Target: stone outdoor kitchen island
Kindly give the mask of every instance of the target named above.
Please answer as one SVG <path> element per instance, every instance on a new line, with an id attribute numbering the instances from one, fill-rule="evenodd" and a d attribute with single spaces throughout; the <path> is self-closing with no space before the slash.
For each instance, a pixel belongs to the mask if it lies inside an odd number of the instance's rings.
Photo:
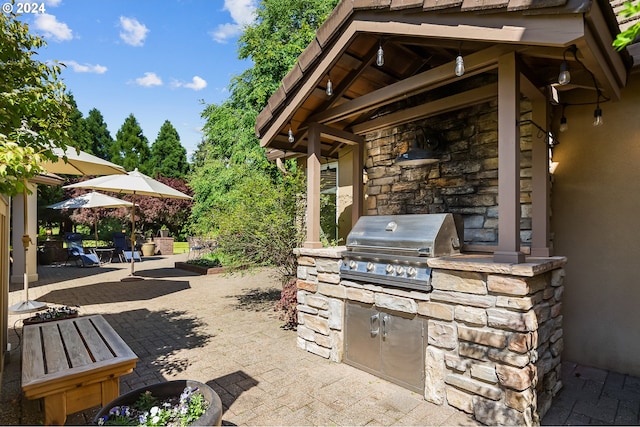
<path id="1" fill-rule="evenodd" d="M 565 257 L 529 258 L 522 264 L 495 263 L 489 255 L 462 255 L 430 259 L 432 292 L 426 292 L 341 280 L 339 271 L 344 247 L 317 249 L 298 248 L 298 347 L 336 362 L 343 362 L 345 345 L 346 306 L 354 302 L 425 322 L 427 334 L 424 343 L 424 399 L 439 405 L 449 405 L 474 416 L 476 420 L 488 425 L 537 425 L 551 405 L 552 399 L 562 387 L 560 376 L 563 336 L 562 321 L 563 267 L 566 261 Z"/>

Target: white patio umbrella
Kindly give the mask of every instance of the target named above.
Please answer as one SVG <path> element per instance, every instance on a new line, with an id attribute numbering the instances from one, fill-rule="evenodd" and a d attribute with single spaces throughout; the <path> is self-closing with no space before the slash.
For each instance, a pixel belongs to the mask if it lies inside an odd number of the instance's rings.
<path id="1" fill-rule="evenodd" d="M 135 200 L 136 196 L 145 196 L 161 198 L 191 199 L 191 197 L 162 183 L 139 172 L 136 167 L 135 171 L 130 172 L 126 175 L 114 175 L 99 177 L 85 181 L 65 186 L 62 188 L 88 188 L 96 190 L 107 191 L 129 194 L 133 194 L 133 204 L 131 207 L 131 245 L 132 251 L 135 246 Z M 143 278 L 135 276 L 134 271 L 134 257 L 132 254 L 131 259 L 131 270 L 130 275 L 122 280 L 140 280 Z"/>
<path id="2" fill-rule="evenodd" d="M 54 162 L 48 161 L 44 162 L 41 166 L 50 173 L 74 175 L 101 175 L 126 174 L 126 170 L 121 166 L 115 164 L 83 151 L 77 150 L 71 146 L 65 150 L 55 147 L 52 151 L 58 156 L 58 160 Z"/>
<path id="3" fill-rule="evenodd" d="M 52 151 L 58 156 L 58 160 L 54 162 L 50 161 L 45 161 L 41 166 L 48 172 L 54 174 L 95 175 L 122 174 L 126 174 L 125 168 L 69 146 L 66 150 L 55 148 Z M 24 257 L 24 300 L 9 307 L 9 311 L 16 314 L 32 312 L 41 310 L 46 307 L 45 303 L 29 300 L 28 293 L 27 252 L 31 243 L 28 228 L 27 183 L 25 182 L 23 194 L 24 206 L 24 231 L 22 239 L 25 254 Z"/>
<path id="4" fill-rule="evenodd" d="M 131 202 L 106 195 L 95 190 L 74 198 L 69 199 L 47 206 L 48 208 L 61 210 L 64 209 L 91 208 L 94 212 L 94 221 L 95 243 L 97 249 L 98 233 L 98 222 L 95 213 L 95 208 L 107 208 L 128 207 L 133 206 Z"/>

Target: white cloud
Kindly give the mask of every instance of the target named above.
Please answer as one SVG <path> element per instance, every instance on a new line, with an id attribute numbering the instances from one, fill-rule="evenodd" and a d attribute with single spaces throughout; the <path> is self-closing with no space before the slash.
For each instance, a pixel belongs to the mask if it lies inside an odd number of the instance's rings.
<path id="1" fill-rule="evenodd" d="M 224 0 L 224 5 L 223 9 L 229 12 L 233 21 L 232 23 L 227 23 L 221 24 L 214 30 L 209 33 L 216 42 L 221 43 L 226 43 L 228 39 L 238 36 L 242 31 L 243 27 L 252 23 L 255 18 L 256 4 L 256 0 Z"/>
<path id="2" fill-rule="evenodd" d="M 207 87 L 207 83 L 206 80 L 205 80 L 200 77 L 196 75 L 191 79 L 193 80 L 189 83 L 185 83 L 177 81 L 173 82 L 173 86 L 178 88 L 182 87 L 194 90 L 194 91 L 198 91 L 203 89 Z"/>
<path id="3" fill-rule="evenodd" d="M 223 10 L 229 11 L 234 22 L 242 26 L 248 25 L 252 23 L 255 18 L 256 2 L 255 0 L 225 0 Z"/>
<path id="4" fill-rule="evenodd" d="M 156 86 L 160 86 L 163 84 L 161 78 L 153 72 L 146 72 L 143 77 L 135 79 L 135 83 L 141 86 L 148 87 Z"/>
<path id="5" fill-rule="evenodd" d="M 73 37 L 72 30 L 65 23 L 59 22 L 55 16 L 45 13 L 41 14 L 37 14 L 34 21 L 34 28 L 42 32 L 45 38 L 50 38 L 58 42 L 71 40 Z"/>
<path id="6" fill-rule="evenodd" d="M 62 1 L 63 0 L 44 0 L 44 3 L 48 6 L 52 7 L 56 7 L 59 6 Z"/>
<path id="7" fill-rule="evenodd" d="M 120 33 L 120 38 L 126 43 L 132 46 L 142 46 L 149 30 L 146 26 L 134 18 L 130 18 L 122 16 L 120 18 L 120 25 L 122 29 Z"/>
<path id="8" fill-rule="evenodd" d="M 107 67 L 102 65 L 96 64 L 95 65 L 89 64 L 79 64 L 78 62 L 70 60 L 72 61 L 61 61 L 66 65 L 70 67 L 74 72 L 81 73 L 88 73 L 103 74 L 107 71 Z"/>

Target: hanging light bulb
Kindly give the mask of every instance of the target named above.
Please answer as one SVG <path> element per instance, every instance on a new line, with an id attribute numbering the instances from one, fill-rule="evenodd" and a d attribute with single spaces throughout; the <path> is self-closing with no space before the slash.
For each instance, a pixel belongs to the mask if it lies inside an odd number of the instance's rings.
<path id="1" fill-rule="evenodd" d="M 603 125 L 602 111 L 598 103 L 597 106 L 594 112 L 594 117 L 593 126 L 596 127 Z"/>
<path id="2" fill-rule="evenodd" d="M 291 127 L 290 126 L 288 133 L 288 139 L 289 143 L 293 143 L 295 140 Z"/>
<path id="3" fill-rule="evenodd" d="M 559 131 L 562 132 L 566 132 L 564 131 L 568 130 L 568 126 L 567 119 L 565 115 L 565 110 L 566 104 L 563 104 L 562 107 L 562 115 L 560 121 Z"/>
<path id="4" fill-rule="evenodd" d="M 384 52 L 380 41 L 378 52 L 377 50 L 376 63 L 380 67 L 384 65 Z"/>
<path id="5" fill-rule="evenodd" d="M 560 68 L 560 72 L 558 78 L 558 83 L 561 85 L 565 85 L 569 83 L 571 79 L 568 62 L 565 59 L 561 64 Z"/>
<path id="6" fill-rule="evenodd" d="M 459 54 L 456 59 L 455 71 L 455 75 L 459 77 L 463 75 L 464 75 L 465 70 L 463 57 Z"/>
<path id="7" fill-rule="evenodd" d="M 561 132 L 565 132 L 567 129 L 568 131 L 568 125 L 566 117 L 563 115 L 560 120 L 560 124 L 559 131 Z"/>
<path id="8" fill-rule="evenodd" d="M 558 83 L 561 85 L 565 85 L 569 83 L 571 79 L 569 68 L 570 68 L 566 58 L 567 51 L 568 52 L 572 53 L 575 59 L 579 62 L 577 55 L 577 47 L 574 45 L 570 45 L 563 53 L 563 61 L 560 66 L 560 72 L 558 78 Z"/>
<path id="9" fill-rule="evenodd" d="M 328 79 L 326 87 L 326 95 L 328 96 L 332 96 L 333 92 L 332 82 L 330 78 L 330 76 L 328 76 Z"/>

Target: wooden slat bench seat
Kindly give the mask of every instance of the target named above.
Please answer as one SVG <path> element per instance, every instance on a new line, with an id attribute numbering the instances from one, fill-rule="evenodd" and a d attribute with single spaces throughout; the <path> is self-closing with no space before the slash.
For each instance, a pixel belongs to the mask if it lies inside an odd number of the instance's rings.
<path id="1" fill-rule="evenodd" d="M 45 425 L 64 425 L 69 414 L 100 405 L 104 405 L 119 396 L 119 377 L 132 372 L 136 365 L 138 358 L 122 339 L 100 314 L 25 326 L 23 330 L 22 374 L 22 388 L 27 398 L 32 399 L 44 398 Z"/>

